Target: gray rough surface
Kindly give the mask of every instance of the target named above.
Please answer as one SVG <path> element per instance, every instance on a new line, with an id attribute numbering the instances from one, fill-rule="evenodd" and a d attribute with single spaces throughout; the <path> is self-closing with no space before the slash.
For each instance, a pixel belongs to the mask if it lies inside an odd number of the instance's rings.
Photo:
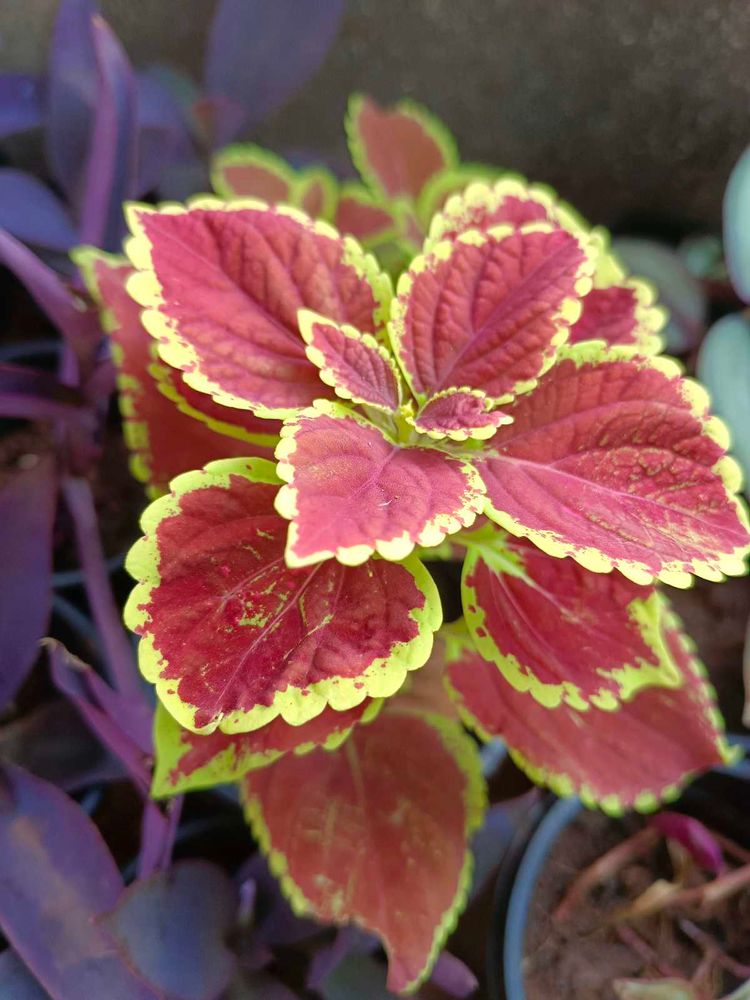
<path id="1" fill-rule="evenodd" d="M 718 225 L 722 191 L 733 162 L 750 139 L 750 0 L 348 0 L 344 28 L 325 66 L 305 91 L 262 128 L 256 139 L 274 147 L 315 147 L 327 152 L 343 151 L 341 119 L 349 91 L 364 89 L 384 101 L 407 94 L 431 106 L 457 135 L 464 158 L 492 161 L 551 183 L 592 219 L 613 224 L 635 214 Z M 101 0 L 102 8 L 138 65 L 157 58 L 197 71 L 212 0 Z M 6 70 L 39 66 L 45 51 L 55 0 L 0 0 L 0 66 Z"/>

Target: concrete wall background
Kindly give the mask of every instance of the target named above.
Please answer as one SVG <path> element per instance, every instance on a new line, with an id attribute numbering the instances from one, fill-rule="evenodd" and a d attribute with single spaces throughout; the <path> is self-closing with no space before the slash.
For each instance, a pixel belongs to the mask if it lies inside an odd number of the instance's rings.
<path id="1" fill-rule="evenodd" d="M 750 141 L 750 0 L 348 0 L 344 27 L 326 63 L 309 87 L 253 137 L 274 148 L 313 147 L 332 153 L 343 151 L 342 116 L 348 92 L 361 88 L 386 101 L 408 94 L 430 106 L 456 133 L 464 158 L 492 161 L 552 184 L 592 219 L 610 224 L 649 218 L 687 225 L 719 225 L 722 189 L 735 158 Z M 208 0 L 101 0 L 101 6 L 138 66 L 159 59 L 196 73 L 213 2 Z M 56 0 L 0 0 L 0 67 L 5 70 L 37 68 L 43 63 Z"/>

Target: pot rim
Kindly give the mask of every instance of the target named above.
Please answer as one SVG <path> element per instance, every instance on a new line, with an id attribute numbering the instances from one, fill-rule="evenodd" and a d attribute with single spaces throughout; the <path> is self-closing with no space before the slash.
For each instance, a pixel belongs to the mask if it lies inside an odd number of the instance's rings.
<path id="1" fill-rule="evenodd" d="M 524 945 L 531 901 L 548 855 L 562 832 L 586 807 L 577 797 L 560 799 L 549 793 L 529 815 L 508 849 L 501 865 L 497 883 L 487 957 L 487 979 L 492 1000 L 527 1000 L 523 977 Z M 715 768 L 714 772 L 732 775 L 750 782 L 750 734 L 727 734 L 728 742 L 744 749 L 746 756 L 735 765 Z"/>

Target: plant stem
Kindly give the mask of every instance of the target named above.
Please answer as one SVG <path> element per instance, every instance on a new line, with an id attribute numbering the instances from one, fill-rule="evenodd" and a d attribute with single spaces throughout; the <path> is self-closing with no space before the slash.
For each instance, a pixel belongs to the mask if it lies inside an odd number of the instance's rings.
<path id="1" fill-rule="evenodd" d="M 62 488 L 65 501 L 74 522 L 78 554 L 84 574 L 86 591 L 94 620 L 101 637 L 111 681 L 116 690 L 128 697 L 140 700 L 144 697 L 132 651 L 120 620 L 120 616 L 112 592 L 98 529 L 96 513 L 89 483 L 84 478 L 67 476 L 63 481 Z"/>

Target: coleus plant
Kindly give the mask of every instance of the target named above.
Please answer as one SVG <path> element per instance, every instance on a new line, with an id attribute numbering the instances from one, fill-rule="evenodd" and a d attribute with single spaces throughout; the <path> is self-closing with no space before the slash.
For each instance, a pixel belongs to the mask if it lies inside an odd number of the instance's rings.
<path id="1" fill-rule="evenodd" d="M 214 189 L 223 198 L 257 197 L 271 204 L 287 204 L 317 218 L 332 222 L 340 233 L 353 235 L 389 270 L 398 271 L 418 253 L 432 218 L 451 194 L 465 187 L 469 181 L 497 176 L 498 170 L 484 165 L 461 163 L 454 139 L 444 124 L 426 109 L 408 99 L 389 107 L 382 107 L 369 96 L 357 94 L 350 99 L 345 125 L 352 159 L 362 179 L 339 182 L 327 168 L 316 164 L 298 170 L 275 153 L 251 144 L 236 144 L 219 151 L 213 158 L 211 176 Z"/>
<path id="2" fill-rule="evenodd" d="M 464 903 L 469 875 L 467 839 L 482 819 L 485 797 L 478 754 L 464 721 L 482 738 L 504 738 L 516 762 L 538 782 L 612 812 L 656 808 L 693 774 L 729 758 L 713 695 L 658 582 L 676 586 L 742 574 L 750 537 L 723 425 L 709 414 L 707 394 L 658 353 L 664 316 L 649 286 L 627 275 L 608 249 L 607 238 L 544 188 L 504 175 L 492 183 L 476 182 L 447 200 L 397 287 L 355 240 L 291 207 L 251 200 L 198 199 L 186 206 L 129 206 L 127 260 L 83 249 L 76 256 L 111 335 L 120 371 L 121 402 L 136 472 L 155 496 L 127 565 L 137 582 L 124 616 L 140 638 L 139 665 L 158 693 L 153 794 L 162 797 L 227 781 L 238 782 L 249 822 L 296 912 L 338 924 L 356 923 L 380 936 L 389 957 L 389 987 L 406 992 L 423 980 Z M 463 619 L 441 629 L 440 597 L 421 558 L 463 559 Z"/>

